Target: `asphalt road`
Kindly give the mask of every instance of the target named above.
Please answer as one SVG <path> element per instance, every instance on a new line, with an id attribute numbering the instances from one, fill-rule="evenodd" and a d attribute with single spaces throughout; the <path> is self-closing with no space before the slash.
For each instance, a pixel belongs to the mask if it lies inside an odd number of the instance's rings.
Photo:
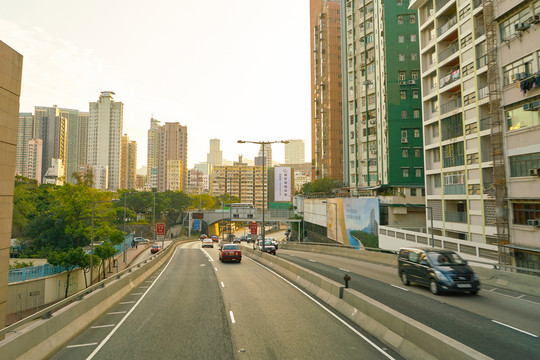
<path id="1" fill-rule="evenodd" d="M 320 305 L 312 298 L 276 274 L 244 256 L 242 263 L 222 263 L 218 261 L 218 249 L 200 249 L 200 242 L 194 242 L 180 246 L 166 265 L 155 273 L 141 286 L 135 289 L 81 334 L 76 337 L 51 359 L 278 359 L 400 359 L 397 355 L 385 350 L 382 344 L 364 333 L 357 327 Z"/>
<path id="2" fill-rule="evenodd" d="M 511 358 L 528 359 L 539 358 L 540 350 L 540 299 L 520 294 L 501 293 L 493 289 L 482 289 L 476 297 L 468 294 L 447 294 L 438 296 L 431 294 L 427 288 L 416 286 L 405 287 L 399 280 L 397 268 L 329 255 L 298 251 L 280 250 L 277 255 L 335 281 L 343 283 L 343 277 L 346 272 L 351 276 L 350 287 L 450 337 L 495 359 L 504 359 Z"/>

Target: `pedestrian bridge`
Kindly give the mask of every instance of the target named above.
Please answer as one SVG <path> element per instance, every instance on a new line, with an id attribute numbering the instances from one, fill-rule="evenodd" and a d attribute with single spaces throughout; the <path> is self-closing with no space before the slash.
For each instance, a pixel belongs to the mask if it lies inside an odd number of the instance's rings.
<path id="1" fill-rule="evenodd" d="M 251 221 L 258 222 L 263 222 L 263 209 L 247 208 L 232 208 L 228 210 L 204 211 L 192 211 L 189 215 L 190 224 L 194 219 L 202 220 L 209 225 L 222 221 L 240 221 L 247 222 Z M 298 222 L 302 220 L 295 218 L 294 210 L 272 209 L 264 210 L 264 222 Z"/>

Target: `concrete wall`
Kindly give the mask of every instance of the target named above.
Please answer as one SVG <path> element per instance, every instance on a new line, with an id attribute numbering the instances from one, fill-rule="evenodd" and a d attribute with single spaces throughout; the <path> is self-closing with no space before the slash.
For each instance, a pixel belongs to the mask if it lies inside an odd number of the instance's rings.
<path id="1" fill-rule="evenodd" d="M 1 41 L 0 40 L 0 328 L 5 327 L 6 311 L 6 304 L 8 288 L 9 253 L 12 225 L 13 201 L 14 181 L 19 112 L 19 102 L 21 86 L 23 56 Z"/>

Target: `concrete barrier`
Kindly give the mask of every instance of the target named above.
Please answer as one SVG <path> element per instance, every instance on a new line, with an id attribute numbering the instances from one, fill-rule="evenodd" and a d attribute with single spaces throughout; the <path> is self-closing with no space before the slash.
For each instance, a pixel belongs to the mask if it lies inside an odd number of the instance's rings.
<path id="1" fill-rule="evenodd" d="M 485 355 L 398 312 L 352 289 L 345 289 L 342 284 L 335 282 L 307 269 L 302 268 L 288 261 L 272 255 L 246 248 L 244 251 L 246 255 L 260 262 L 285 278 L 306 290 L 348 318 L 363 329 L 378 339 L 394 351 L 407 359 L 491 359 Z"/>
<path id="2" fill-rule="evenodd" d="M 92 292 L 79 301 L 75 301 L 69 305 L 55 312 L 52 318 L 37 320 L 11 334 L 0 342 L 0 352 L 5 359 L 32 359 L 48 358 L 58 351 L 68 342 L 84 330 L 94 321 L 133 289 L 137 287 L 168 260 L 180 243 L 175 243 L 169 247 L 169 251 L 164 251 L 163 255 L 144 266 L 132 268 L 133 272 L 123 276 L 119 279 L 106 284 L 104 288 Z"/>

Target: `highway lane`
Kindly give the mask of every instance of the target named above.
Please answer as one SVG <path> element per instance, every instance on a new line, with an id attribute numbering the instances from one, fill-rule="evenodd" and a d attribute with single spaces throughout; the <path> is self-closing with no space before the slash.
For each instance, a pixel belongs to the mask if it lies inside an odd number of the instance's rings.
<path id="1" fill-rule="evenodd" d="M 356 326 L 348 324 L 321 307 L 284 280 L 245 256 L 242 263 L 221 263 L 217 260 L 218 248 L 200 250 L 200 242 L 194 242 L 180 246 L 167 264 L 155 273 L 141 286 L 135 289 L 81 334 L 76 337 L 51 359 L 180 359 L 326 359 L 330 358 L 357 359 L 377 359 L 400 358 L 394 354 L 387 355 L 380 343 L 360 332 Z"/>
<path id="2" fill-rule="evenodd" d="M 466 294 L 450 294 L 439 296 L 432 295 L 427 289 L 415 286 L 405 287 L 399 280 L 396 268 L 328 255 L 297 251 L 281 250 L 277 255 L 334 280 L 343 283 L 343 274 L 348 271 L 352 278 L 348 286 L 361 292 L 391 307 L 396 310 L 421 322 L 493 358 L 506 358 L 510 356 L 520 358 L 536 358 L 540 350 L 540 303 L 506 296 L 482 290 L 476 297 Z"/>

